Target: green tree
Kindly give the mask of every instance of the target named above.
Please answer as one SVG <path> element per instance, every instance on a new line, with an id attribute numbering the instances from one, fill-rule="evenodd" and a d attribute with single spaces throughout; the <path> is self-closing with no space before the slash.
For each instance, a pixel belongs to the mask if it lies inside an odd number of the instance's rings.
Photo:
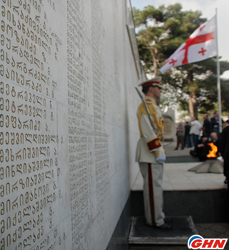
<path id="1" fill-rule="evenodd" d="M 201 17 L 201 12 L 197 11 L 182 11 L 182 6 L 178 3 L 167 7 L 163 5 L 156 9 L 152 6 L 147 6 L 141 11 L 137 9 L 133 8 L 135 26 L 139 32 L 136 34 L 139 50 L 140 58 L 143 62 L 145 73 L 158 75 L 158 70 L 168 58 L 181 44 L 185 42 L 188 38 L 206 19 Z M 164 89 L 172 94 L 176 101 L 186 110 L 188 104 L 190 116 L 197 116 L 197 112 L 199 109 L 202 113 L 208 109 L 213 109 L 217 99 L 216 78 L 216 62 L 214 58 L 200 62 L 184 65 L 165 72 L 163 76 Z M 221 69 L 221 73 L 229 69 L 229 62 L 221 62 L 220 65 Z M 223 98 L 224 108 L 226 108 L 227 104 Z"/>
<path id="2" fill-rule="evenodd" d="M 184 42 L 185 42 L 192 32 L 201 24 L 207 20 L 200 17 L 202 12 L 196 11 L 197 12 L 187 11 L 181 11 L 182 7 L 181 4 L 178 3 L 173 5 L 169 5 L 166 9 L 164 5 L 163 5 L 156 9 L 152 6 L 147 6 L 141 11 L 133 7 L 133 11 L 135 26 L 139 30 L 137 34 L 137 39 L 140 57 L 140 58 L 144 63 L 144 68 L 147 73 L 153 73 L 158 74 L 158 68 L 160 68 L 166 59 Z"/>
<path id="3" fill-rule="evenodd" d="M 177 89 L 180 94 L 178 99 L 181 109 L 187 110 L 187 103 L 189 108 L 189 113 L 193 118 L 193 116 L 197 117 L 197 110 L 201 113 L 207 113 L 211 110 L 215 110 L 215 105 L 217 101 L 217 76 L 216 59 L 212 58 L 200 62 L 184 65 L 171 70 L 167 71 L 163 76 L 164 81 L 169 82 L 169 86 Z M 229 91 L 227 85 L 225 81 L 221 80 L 221 85 L 222 111 L 228 110 L 228 101 Z M 221 60 L 220 65 L 221 73 L 229 69 L 229 63 Z"/>

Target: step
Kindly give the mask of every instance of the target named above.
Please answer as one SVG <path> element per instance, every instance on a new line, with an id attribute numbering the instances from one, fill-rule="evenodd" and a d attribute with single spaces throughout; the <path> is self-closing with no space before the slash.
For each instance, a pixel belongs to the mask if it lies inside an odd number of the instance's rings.
<path id="1" fill-rule="evenodd" d="M 172 224 L 172 229 L 168 230 L 164 230 L 155 228 L 147 225 L 144 217 L 132 217 L 131 229 L 129 236 L 129 242 L 130 246 L 133 245 L 151 245 L 149 244 L 156 245 L 187 245 L 187 241 L 191 235 L 198 234 L 198 233 L 194 226 L 194 224 L 191 216 L 178 216 L 176 217 L 172 217 L 172 221 L 168 224 Z"/>
<path id="2" fill-rule="evenodd" d="M 166 163 L 179 163 L 194 162 L 199 162 L 199 159 L 196 157 L 190 156 L 192 155 L 188 156 L 189 155 L 185 156 L 167 156 L 166 161 Z"/>
<path id="3" fill-rule="evenodd" d="M 163 210 L 166 216 L 172 217 L 181 216 L 192 216 L 194 223 L 218 223 L 229 222 L 229 198 L 228 200 L 229 194 L 228 190 L 222 190 L 203 190 L 181 191 L 164 191 L 164 206 Z M 139 217 L 144 216 L 144 210 L 143 191 L 131 191 L 131 209 L 132 207 L 131 215 L 135 217 Z"/>

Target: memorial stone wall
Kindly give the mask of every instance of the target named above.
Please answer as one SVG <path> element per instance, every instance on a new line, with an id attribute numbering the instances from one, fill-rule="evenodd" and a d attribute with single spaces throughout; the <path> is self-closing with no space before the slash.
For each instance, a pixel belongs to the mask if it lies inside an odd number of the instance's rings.
<path id="1" fill-rule="evenodd" d="M 132 186 L 138 172 L 138 167 L 134 161 L 135 146 L 139 135 L 137 125 L 136 110 L 140 101 L 134 89 L 143 77 L 127 27 L 131 13 L 129 1 L 83 0 L 1 0 L 0 69 L 0 249 L 20 250 L 24 249 L 41 250 L 71 250 L 102 250 L 106 248 L 128 198 Z"/>

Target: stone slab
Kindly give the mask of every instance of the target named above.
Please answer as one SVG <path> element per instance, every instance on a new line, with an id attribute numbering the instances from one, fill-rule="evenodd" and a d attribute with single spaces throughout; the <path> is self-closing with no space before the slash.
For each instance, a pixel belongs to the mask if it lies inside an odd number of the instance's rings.
<path id="1" fill-rule="evenodd" d="M 169 223 L 174 227 L 170 230 L 163 230 L 151 227 L 147 225 L 144 217 L 132 217 L 132 223 L 129 238 L 129 244 L 148 244 L 171 245 L 186 245 L 189 237 L 193 235 L 198 233 L 194 226 L 194 224 L 191 216 L 179 216 L 177 217 L 171 217 L 174 219 Z"/>
<path id="2" fill-rule="evenodd" d="M 137 175 L 138 165 L 133 161 L 139 133 L 136 115 L 136 111 L 140 101 L 134 88 L 142 81 L 142 73 L 139 63 L 133 55 L 133 47 L 126 25 L 131 25 L 132 14 L 129 1 L 79 0 L 58 0 L 52 1 L 32 0 L 7 0 L 1 1 L 0 74 L 0 225 L 0 249 L 40 249 L 44 250 L 51 249 L 60 250 L 81 249 L 105 250 L 108 244 L 129 196 L 129 190 Z"/>
<path id="3" fill-rule="evenodd" d="M 199 162 L 198 158 L 195 158 L 191 156 L 170 156 L 166 158 L 166 163 L 180 163 L 195 162 Z"/>
<path id="4" fill-rule="evenodd" d="M 212 160 L 207 160 L 192 168 L 187 171 L 192 171 L 198 173 L 215 173 L 222 174 L 223 172 L 223 162 L 217 159 L 210 159 Z"/>
<path id="5" fill-rule="evenodd" d="M 175 112 L 174 108 L 171 108 L 167 107 L 163 114 L 164 118 L 164 127 L 165 125 L 164 132 L 164 140 L 168 142 L 169 141 L 171 142 L 176 140 L 175 131 L 176 131 L 175 124 Z"/>

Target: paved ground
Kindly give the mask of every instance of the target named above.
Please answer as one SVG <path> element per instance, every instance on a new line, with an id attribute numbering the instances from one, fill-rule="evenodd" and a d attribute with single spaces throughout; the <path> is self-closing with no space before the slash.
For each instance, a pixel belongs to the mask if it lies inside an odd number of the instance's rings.
<path id="1" fill-rule="evenodd" d="M 225 189 L 228 187 L 224 184 L 225 176 L 221 173 L 198 173 L 188 170 L 202 163 L 200 162 L 184 162 L 182 163 L 166 163 L 164 169 L 163 183 L 163 187 L 165 191 L 173 191 L 196 190 L 210 190 Z M 167 157 L 184 156 L 182 157 L 188 156 L 187 157 L 191 156 L 189 155 L 190 148 L 186 148 L 183 150 L 174 150 L 176 145 L 174 141 L 173 143 L 166 143 L 165 148 Z M 142 190 L 143 184 L 143 180 L 140 171 L 132 189 L 133 190 Z M 221 170 L 223 171 L 223 166 Z"/>
<path id="2" fill-rule="evenodd" d="M 176 142 L 165 142 L 164 145 L 164 147 L 166 151 L 166 155 L 169 156 L 189 156 L 190 154 L 189 155 L 190 150 L 194 149 L 193 148 L 189 148 L 185 147 L 182 151 L 180 148 L 178 150 L 174 150 L 176 147 Z"/>
<path id="3" fill-rule="evenodd" d="M 210 190 L 225 189 L 228 187 L 224 183 L 224 179 L 225 179 L 223 174 L 205 173 L 196 173 L 188 170 L 199 164 L 200 163 L 168 163 L 170 164 L 165 164 L 164 168 L 163 183 L 163 189 L 167 191 L 202 190 Z M 132 190 L 142 190 L 143 186 L 143 180 L 140 171 L 138 175 Z"/>
<path id="4" fill-rule="evenodd" d="M 189 162 L 185 163 L 166 163 L 165 166 L 164 177 L 163 184 L 164 190 L 206 190 L 225 189 L 228 187 L 223 183 L 224 179 L 223 174 L 203 173 L 199 174 L 194 172 L 187 171 L 191 168 L 201 163 L 197 162 Z M 229 223 L 206 223 L 204 224 L 195 224 L 195 227 L 201 236 L 205 238 L 229 238 Z M 190 156 L 190 148 L 186 148 L 183 150 L 173 150 L 176 146 L 175 142 L 171 143 L 166 143 L 165 146 L 166 153 L 168 157 L 181 156 Z M 130 250 L 147 250 L 154 249 L 161 250 L 168 249 L 172 250 L 185 249 L 189 248 L 186 246 L 157 246 L 130 246 Z M 140 172 L 134 185 L 133 190 L 142 190 L 143 182 Z M 229 250 L 229 241 L 224 249 Z"/>

